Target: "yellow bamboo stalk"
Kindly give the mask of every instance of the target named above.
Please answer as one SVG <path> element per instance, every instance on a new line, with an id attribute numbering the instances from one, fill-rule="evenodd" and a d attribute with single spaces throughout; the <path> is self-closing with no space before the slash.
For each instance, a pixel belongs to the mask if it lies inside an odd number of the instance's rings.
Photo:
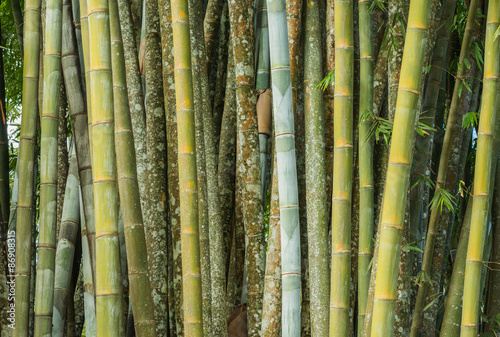
<path id="1" fill-rule="evenodd" d="M 181 213 L 181 239 L 184 318 L 184 328 L 185 336 L 202 337 L 203 333 L 202 313 L 200 255 L 198 223 L 197 172 L 196 166 L 195 129 L 193 102 L 193 89 L 191 63 L 191 52 L 188 0 L 171 0 L 173 38 L 174 48 L 174 67 L 176 94 L 178 141 L 179 181 Z"/>
<path id="2" fill-rule="evenodd" d="M 397 295 L 398 270 L 402 232 L 408 190 L 414 138 L 415 134 L 414 127 L 417 117 L 417 107 L 420 94 L 421 82 L 429 24 L 431 0 L 411 0 L 404 51 L 403 56 L 394 123 L 384 195 L 380 229 L 380 243 L 374 300 L 373 316 L 371 332 L 372 337 L 384 337 L 393 336 Z"/>

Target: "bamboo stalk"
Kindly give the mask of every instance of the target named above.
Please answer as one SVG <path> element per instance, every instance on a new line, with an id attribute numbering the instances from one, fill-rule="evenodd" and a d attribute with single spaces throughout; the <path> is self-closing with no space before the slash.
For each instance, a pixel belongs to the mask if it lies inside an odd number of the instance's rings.
<path id="1" fill-rule="evenodd" d="M 92 129 L 92 151 L 94 155 L 92 159 L 94 188 L 95 219 L 96 235 L 95 243 L 96 249 L 96 280 L 95 284 L 97 325 L 96 330 L 98 336 L 118 336 L 120 331 L 121 297 L 120 258 L 118 236 L 118 213 L 115 153 L 113 95 L 111 65 L 111 46 L 109 16 L 109 6 L 107 0 L 88 0 L 89 40 L 89 52 L 90 58 L 89 73 L 91 99 Z"/>
<path id="2" fill-rule="evenodd" d="M 144 71 L 146 87 L 145 91 L 146 125 L 146 151 L 148 168 L 146 185 L 147 195 L 147 203 L 144 211 L 146 230 L 145 230 L 148 256 L 149 272 L 151 281 L 152 299 L 153 297 L 156 325 L 156 332 L 160 337 L 168 334 L 168 322 L 167 275 L 167 206 L 164 201 L 167 191 L 167 172 L 164 165 L 167 161 L 165 147 L 166 147 L 165 116 L 164 109 L 161 64 L 161 49 L 160 22 L 157 0 L 146 0 L 145 5 L 145 11 L 143 19 L 145 23 L 145 48 Z"/>
<path id="3" fill-rule="evenodd" d="M 353 12 L 353 1 L 345 1 L 335 0 L 335 60 L 336 64 L 335 71 L 335 96 L 334 107 L 335 111 L 334 134 L 334 165 L 332 197 L 332 221 L 332 246 L 330 304 L 330 336 L 344 336 L 348 334 L 350 324 L 349 320 L 350 298 L 351 242 L 351 212 L 353 169 L 353 73 L 354 69 Z"/>
<path id="4" fill-rule="evenodd" d="M 372 123 L 371 114 L 373 114 L 374 76 L 374 61 L 372 41 L 370 9 L 370 2 L 363 1 L 359 1 L 358 7 L 359 15 L 360 71 L 360 98 L 359 109 L 360 113 L 359 134 L 359 207 L 359 238 L 358 261 L 358 309 L 357 336 L 362 336 L 364 327 L 370 277 L 370 265 L 373 254 L 372 238 L 373 234 L 374 212 L 374 189 L 373 166 L 373 139 L 369 136 Z M 369 117 L 362 117 L 366 113 Z"/>
<path id="5" fill-rule="evenodd" d="M 301 329 L 300 309 L 301 287 L 301 275 L 300 232 L 298 190 L 295 151 L 293 104 L 290 63 L 287 34 L 286 8 L 284 0 L 268 0 L 268 9 L 269 38 L 273 92 L 273 107 L 275 139 L 277 158 L 277 170 L 279 187 L 280 223 L 281 228 L 282 288 L 282 336 L 299 336 Z"/>
<path id="6" fill-rule="evenodd" d="M 461 337 L 477 336 L 478 318 L 480 299 L 480 279 L 483 257 L 483 251 L 488 223 L 489 203 L 489 197 L 491 189 L 491 173 L 493 162 L 499 154 L 494 152 L 494 143 L 495 130 L 498 113 L 498 104 L 496 104 L 500 71 L 499 54 L 500 42 L 496 37 L 496 32 L 500 22 L 500 1 L 493 0 L 488 2 L 488 10 L 486 28 L 485 51 L 482 98 L 481 103 L 481 118 L 479 123 L 474 181 L 474 199 L 472 209 L 472 216 L 465 271 L 461 328 Z"/>
<path id="7" fill-rule="evenodd" d="M 181 213 L 181 237 L 183 285 L 184 321 L 184 331 L 186 336 L 203 336 L 203 328 L 201 304 L 200 256 L 198 226 L 198 216 L 196 155 L 193 104 L 192 78 L 191 69 L 191 45 L 190 41 L 188 4 L 186 0 L 171 0 L 174 53 L 177 114 L 179 173 L 179 182 Z"/>
<path id="8" fill-rule="evenodd" d="M 18 162 L 19 188 L 17 211 L 15 272 L 16 276 L 15 311 L 16 318 L 14 336 L 20 337 L 28 335 L 31 267 L 32 243 L 32 226 L 34 206 L 33 201 L 35 172 L 34 171 L 34 164 L 36 145 L 38 110 L 38 88 L 40 45 L 40 18 L 41 0 L 27 0 L 25 4 L 24 19 L 25 17 L 24 44 L 22 115 Z"/>
<path id="9" fill-rule="evenodd" d="M 418 48 L 414 46 L 425 46 L 428 32 L 431 0 L 411 1 L 401 70 L 395 116 L 382 210 L 380 229 L 380 245 L 376 278 L 373 316 L 371 332 L 371 336 L 392 336 L 394 332 L 394 325 L 397 294 L 397 278 L 402 233 L 406 204 L 412 153 L 412 147 L 414 136 L 414 126 L 417 116 L 417 108 L 424 61 L 425 48 Z"/>
<path id="10" fill-rule="evenodd" d="M 320 21 L 320 5 L 318 1 L 311 1 L 305 6 L 304 39 L 305 43 L 304 60 L 304 113 L 306 146 L 305 151 L 307 223 L 309 277 L 310 297 L 310 313 L 311 335 L 316 336 L 327 336 L 329 332 L 329 294 L 328 222 L 326 170 L 325 153 L 325 113 L 323 105 L 323 92 L 316 87 L 321 81 L 323 74 Z"/>

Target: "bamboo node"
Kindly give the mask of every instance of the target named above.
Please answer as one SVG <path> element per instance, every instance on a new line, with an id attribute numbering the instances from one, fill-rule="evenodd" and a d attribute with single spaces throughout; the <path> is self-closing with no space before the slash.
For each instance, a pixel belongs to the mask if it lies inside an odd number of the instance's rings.
<path id="1" fill-rule="evenodd" d="M 384 224 L 383 223 L 381 227 L 382 229 L 387 228 L 391 228 L 402 231 L 402 226 L 400 225 Z"/>
<path id="2" fill-rule="evenodd" d="M 401 88 L 397 91 L 402 92 L 406 92 L 414 94 L 418 96 L 420 94 L 418 90 L 408 89 Z"/>

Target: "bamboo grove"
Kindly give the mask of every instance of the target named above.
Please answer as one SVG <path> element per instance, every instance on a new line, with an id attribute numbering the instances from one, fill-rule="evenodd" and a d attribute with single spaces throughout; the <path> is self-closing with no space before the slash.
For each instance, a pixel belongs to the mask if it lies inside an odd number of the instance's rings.
<path id="1" fill-rule="evenodd" d="M 500 0 L 4 0 L 0 4 L 0 337 L 56 336 L 237 337 L 255 336 L 459 337 L 500 336 L 500 150 Z"/>

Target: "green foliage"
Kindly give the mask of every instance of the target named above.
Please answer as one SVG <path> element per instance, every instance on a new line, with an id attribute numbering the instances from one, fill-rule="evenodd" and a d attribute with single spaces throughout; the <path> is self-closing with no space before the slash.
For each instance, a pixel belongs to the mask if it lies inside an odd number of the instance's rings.
<path id="1" fill-rule="evenodd" d="M 457 204 L 455 196 L 454 196 L 449 192 L 439 186 L 438 186 L 430 203 L 430 207 L 431 211 L 435 206 L 439 207 L 441 213 L 444 205 L 450 212 L 454 212 L 454 210 Z"/>
<path id="2" fill-rule="evenodd" d="M 315 90 L 319 88 L 324 91 L 327 89 L 328 85 L 332 84 L 333 87 L 335 83 L 335 72 L 333 69 L 331 72 L 327 74 L 323 80 L 314 88 Z"/>
<path id="3" fill-rule="evenodd" d="M 465 129 L 472 127 L 476 127 L 478 124 L 478 117 L 479 113 L 475 112 L 470 112 L 463 116 L 462 127 Z"/>

